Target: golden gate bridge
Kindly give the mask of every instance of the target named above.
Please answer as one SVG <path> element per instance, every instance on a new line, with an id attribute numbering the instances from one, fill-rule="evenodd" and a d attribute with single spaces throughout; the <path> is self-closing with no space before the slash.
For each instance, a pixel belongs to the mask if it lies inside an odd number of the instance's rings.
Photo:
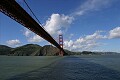
<path id="1" fill-rule="evenodd" d="M 14 0 L 0 0 L 0 11 L 12 19 L 19 23 L 33 32 L 40 36 L 44 39 L 46 40 L 58 48 L 60 51 L 59 55 L 64 55 L 65 52 L 63 48 L 63 38 L 61 34 L 59 37 L 59 44 L 55 41 L 53 37 L 44 29 L 43 28 L 41 25 L 39 25 L 40 22 L 32 11 L 29 6 L 25 1 L 25 0 L 24 1 L 27 5 L 30 10 L 37 20 L 38 22 L 35 21 L 27 12 L 28 11 L 26 11 Z"/>

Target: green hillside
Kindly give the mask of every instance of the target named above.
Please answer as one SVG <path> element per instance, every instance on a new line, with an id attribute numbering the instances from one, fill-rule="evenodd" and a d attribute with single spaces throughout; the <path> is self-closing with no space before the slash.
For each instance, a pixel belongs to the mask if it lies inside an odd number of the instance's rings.
<path id="1" fill-rule="evenodd" d="M 0 55 L 8 55 L 11 51 L 13 48 L 9 47 L 5 45 L 0 45 Z"/>
<path id="2" fill-rule="evenodd" d="M 40 51 L 40 55 L 43 56 L 49 56 L 58 55 L 59 53 L 59 49 L 50 45 L 46 45 L 42 47 Z"/>
<path id="3" fill-rule="evenodd" d="M 0 45 L 0 55 L 4 55 L 15 56 L 55 56 L 59 55 L 59 49 L 51 45 L 46 45 L 42 47 L 36 44 L 26 44 L 28 45 L 24 45 L 16 48 L 12 48 L 4 45 Z M 113 54 L 117 54 L 114 52 L 93 52 L 89 51 L 75 52 L 67 50 L 66 49 L 64 55 L 69 55 L 67 56 L 74 55 L 98 55 Z"/>
<path id="4" fill-rule="evenodd" d="M 26 44 L 28 45 L 21 46 L 16 48 L 11 51 L 10 55 L 17 56 L 31 56 L 29 55 L 35 56 L 39 55 L 41 47 L 42 46 L 40 46 L 36 44 Z"/>

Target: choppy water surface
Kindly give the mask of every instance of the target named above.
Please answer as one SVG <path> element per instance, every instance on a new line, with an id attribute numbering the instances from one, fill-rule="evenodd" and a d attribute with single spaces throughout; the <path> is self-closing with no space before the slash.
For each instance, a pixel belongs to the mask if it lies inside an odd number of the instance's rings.
<path id="1" fill-rule="evenodd" d="M 116 55 L 118 56 L 114 55 L 105 56 L 96 55 L 98 56 L 73 56 L 65 57 L 62 59 L 56 61 L 52 64 L 49 65 L 45 67 L 34 70 L 24 73 L 18 75 L 12 76 L 6 80 L 120 80 L 120 56 Z"/>

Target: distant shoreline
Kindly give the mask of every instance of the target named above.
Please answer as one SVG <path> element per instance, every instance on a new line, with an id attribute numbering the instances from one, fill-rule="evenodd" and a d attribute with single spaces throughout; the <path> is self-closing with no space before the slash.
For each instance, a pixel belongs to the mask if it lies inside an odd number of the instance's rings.
<path id="1" fill-rule="evenodd" d="M 21 47 L 12 48 L 5 45 L 0 45 L 0 55 L 13 56 L 58 56 L 59 54 L 59 49 L 51 45 L 47 45 L 43 46 L 43 47 L 36 44 L 26 44 L 28 45 L 19 46 Z M 70 51 L 65 49 L 64 51 L 65 51 L 64 55 L 68 56 L 73 55 L 107 55 L 118 54 L 120 53 L 114 52 L 95 52 L 89 51 L 75 52 Z"/>

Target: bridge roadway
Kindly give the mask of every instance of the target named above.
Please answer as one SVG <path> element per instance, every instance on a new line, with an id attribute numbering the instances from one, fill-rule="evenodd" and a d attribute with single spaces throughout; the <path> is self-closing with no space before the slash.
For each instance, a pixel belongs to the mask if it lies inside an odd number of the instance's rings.
<path id="1" fill-rule="evenodd" d="M 120 72 L 112 69 L 113 68 L 108 68 L 102 65 L 94 63 L 95 62 L 90 62 L 88 57 L 87 59 L 84 58 L 80 59 L 82 58 L 71 56 L 67 56 L 69 57 L 64 57 L 64 58 L 59 60 L 55 62 L 54 63 L 42 68 L 25 73 L 18 75 L 16 75 L 6 80 L 120 80 Z M 112 57 L 113 61 L 117 59 Z M 99 59 L 97 58 L 98 62 L 100 59 L 99 57 Z M 93 60 L 95 59 L 93 58 L 92 58 Z M 107 57 L 106 61 L 108 59 Z M 108 64 L 107 61 L 106 64 Z M 102 57 L 101 59 L 103 59 Z"/>
<path id="2" fill-rule="evenodd" d="M 0 0 L 0 11 L 11 18 L 12 19 L 21 24 L 22 25 L 35 33 L 40 36 L 44 39 L 46 40 L 55 46 L 62 51 L 64 52 L 62 53 L 65 53 L 63 49 L 64 48 L 61 48 L 59 44 L 52 38 L 50 34 L 45 31 L 33 18 L 20 6 L 15 0 Z"/>

